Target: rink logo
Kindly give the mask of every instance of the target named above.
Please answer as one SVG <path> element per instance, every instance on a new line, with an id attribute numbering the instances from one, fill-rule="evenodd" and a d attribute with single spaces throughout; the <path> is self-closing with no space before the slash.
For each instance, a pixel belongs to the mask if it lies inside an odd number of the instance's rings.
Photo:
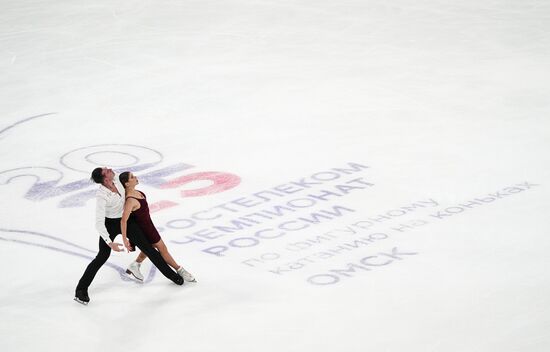
<path id="1" fill-rule="evenodd" d="M 308 283 L 315 285 L 333 285 L 341 281 L 341 279 L 350 278 L 365 272 L 389 265 L 398 261 L 402 261 L 406 256 L 417 255 L 417 252 L 407 252 L 399 251 L 395 246 L 391 251 L 391 253 L 378 253 L 374 255 L 365 256 L 355 263 L 347 263 L 343 268 L 327 270 L 328 272 L 311 276 L 307 280 Z"/>
<path id="2" fill-rule="evenodd" d="M 30 179 L 34 181 L 24 196 L 27 200 L 38 201 L 61 197 L 57 207 L 63 208 L 83 206 L 87 201 L 94 198 L 97 187 L 87 178 L 93 168 L 106 166 L 112 168 L 118 173 L 124 171 L 139 172 L 138 176 L 141 184 L 164 190 L 183 188 L 180 192 L 180 197 L 198 197 L 223 192 L 239 185 L 241 181 L 240 177 L 231 173 L 216 171 L 209 171 L 181 174 L 181 172 L 191 169 L 194 165 L 179 163 L 157 168 L 163 159 L 163 155 L 157 151 L 143 146 L 124 144 L 107 144 L 83 147 L 67 152 L 59 158 L 59 162 L 67 169 L 86 174 L 86 178 L 65 184 L 59 184 L 65 175 L 62 170 L 56 168 L 40 166 L 30 166 L 7 170 L 0 172 L 0 185 L 6 185 L 17 179 Z M 156 203 L 151 204 L 151 211 L 156 211 L 178 205 L 177 202 L 162 200 Z"/>

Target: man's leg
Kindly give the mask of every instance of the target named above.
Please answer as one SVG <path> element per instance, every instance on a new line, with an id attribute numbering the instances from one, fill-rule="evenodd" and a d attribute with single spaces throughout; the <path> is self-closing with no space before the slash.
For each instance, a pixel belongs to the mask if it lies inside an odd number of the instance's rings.
<path id="1" fill-rule="evenodd" d="M 145 237 L 138 225 L 134 221 L 130 220 L 128 221 L 127 236 L 131 242 L 148 256 L 152 262 L 159 270 L 162 274 L 170 280 L 179 285 L 183 284 L 183 280 L 181 276 L 171 269 L 163 258 L 157 250 L 155 250 Z"/>
<path id="2" fill-rule="evenodd" d="M 78 290 L 87 290 L 94 278 L 98 271 L 102 266 L 108 259 L 111 253 L 111 249 L 100 236 L 99 241 L 99 251 L 96 257 L 90 262 L 85 271 L 83 275 L 79 281 L 76 288 Z"/>
<path id="3" fill-rule="evenodd" d="M 86 304 L 89 302 L 89 298 L 87 290 L 98 271 L 108 259 L 111 253 L 111 249 L 100 236 L 99 241 L 99 251 L 97 255 L 87 267 L 83 275 L 77 285 L 74 299 L 80 303 Z M 120 233 L 120 219 L 110 219 L 106 218 L 105 221 L 106 228 L 109 234 L 110 239 L 114 240 L 116 236 Z"/>

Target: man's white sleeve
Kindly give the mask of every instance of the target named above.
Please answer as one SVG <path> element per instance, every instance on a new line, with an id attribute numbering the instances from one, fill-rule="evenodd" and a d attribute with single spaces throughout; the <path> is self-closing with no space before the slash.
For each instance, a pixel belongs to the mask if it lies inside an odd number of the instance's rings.
<path id="1" fill-rule="evenodd" d="M 95 225 L 97 230 L 102 238 L 108 246 L 112 242 L 105 226 L 105 217 L 106 199 L 98 195 L 96 198 L 96 212 Z"/>

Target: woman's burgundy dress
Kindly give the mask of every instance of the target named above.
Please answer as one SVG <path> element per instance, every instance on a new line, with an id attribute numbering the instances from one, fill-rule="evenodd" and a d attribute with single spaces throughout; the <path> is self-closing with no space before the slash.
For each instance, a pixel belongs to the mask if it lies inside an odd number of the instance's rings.
<path id="1" fill-rule="evenodd" d="M 161 240 L 160 234 L 158 232 L 152 221 L 150 216 L 148 204 L 144 192 L 138 191 L 142 194 L 144 198 L 142 199 L 130 196 L 125 198 L 133 198 L 137 200 L 140 204 L 140 208 L 132 212 L 131 216 L 132 216 L 137 223 L 144 234 L 151 244 L 154 244 Z"/>

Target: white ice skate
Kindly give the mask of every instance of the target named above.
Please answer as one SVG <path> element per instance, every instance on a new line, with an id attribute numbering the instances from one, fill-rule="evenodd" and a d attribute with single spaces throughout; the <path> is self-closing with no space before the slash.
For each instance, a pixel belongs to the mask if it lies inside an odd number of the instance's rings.
<path id="1" fill-rule="evenodd" d="M 140 271 L 140 267 L 141 263 L 138 263 L 134 261 L 128 267 L 126 271 L 126 273 L 131 275 L 135 277 L 137 280 L 142 281 L 144 280 L 144 276 L 143 275 Z"/>
<path id="2" fill-rule="evenodd" d="M 183 277 L 185 281 L 190 282 L 196 282 L 196 280 L 193 276 L 193 275 L 188 272 L 182 267 L 180 267 L 177 271 L 178 274 Z"/>

